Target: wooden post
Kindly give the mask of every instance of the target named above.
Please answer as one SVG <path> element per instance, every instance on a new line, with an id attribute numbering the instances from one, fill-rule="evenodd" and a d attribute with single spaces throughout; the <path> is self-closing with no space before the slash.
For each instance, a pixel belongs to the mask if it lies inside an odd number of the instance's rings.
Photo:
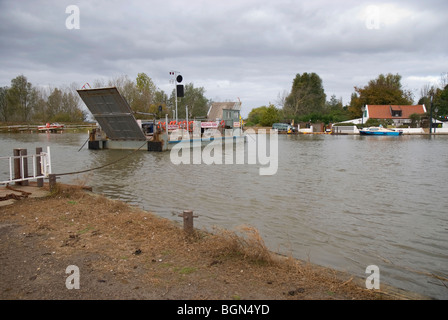
<path id="1" fill-rule="evenodd" d="M 18 159 L 14 159 L 14 179 L 21 179 L 23 174 L 23 177 L 28 177 L 28 163 L 27 158 L 16 158 Z M 26 156 L 27 154 L 27 149 L 22 149 L 18 148 L 20 149 L 14 149 L 13 151 L 13 155 L 16 156 Z M 23 180 L 25 181 L 20 181 L 16 182 L 16 185 L 21 185 L 26 186 L 30 185 L 28 180 Z M 23 173 L 22 170 L 22 160 L 23 162 Z"/>
<path id="2" fill-rule="evenodd" d="M 49 174 L 49 182 L 50 192 L 53 192 L 55 190 L 56 184 L 56 175 L 54 174 Z"/>
<path id="3" fill-rule="evenodd" d="M 42 175 L 41 166 L 41 157 L 40 155 L 42 151 L 42 149 L 41 147 L 37 147 L 36 150 L 36 175 L 38 176 Z M 44 181 L 44 179 L 42 178 L 38 178 L 37 181 L 37 186 L 39 187 L 43 187 Z"/>
<path id="4" fill-rule="evenodd" d="M 184 210 L 183 213 L 178 216 L 183 217 L 183 223 L 184 231 L 189 234 L 193 232 L 194 228 L 193 225 L 193 218 L 198 217 L 193 215 L 193 211 L 191 210 Z"/>

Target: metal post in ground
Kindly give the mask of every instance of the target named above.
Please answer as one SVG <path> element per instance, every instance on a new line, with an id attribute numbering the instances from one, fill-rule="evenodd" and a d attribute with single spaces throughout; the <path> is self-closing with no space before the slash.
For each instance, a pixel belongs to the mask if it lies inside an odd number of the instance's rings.
<path id="1" fill-rule="evenodd" d="M 430 112 L 429 131 L 429 137 L 431 137 L 432 131 L 432 124 L 433 108 L 433 96 L 431 96 Z"/>

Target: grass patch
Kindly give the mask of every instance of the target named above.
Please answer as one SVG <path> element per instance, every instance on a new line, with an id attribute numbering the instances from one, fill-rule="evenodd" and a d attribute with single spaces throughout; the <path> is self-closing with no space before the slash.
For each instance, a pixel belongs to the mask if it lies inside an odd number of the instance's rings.
<path id="1" fill-rule="evenodd" d="M 165 268 L 169 268 L 173 266 L 175 264 L 168 262 L 162 262 L 164 263 L 160 263 L 160 267 Z"/>
<path id="2" fill-rule="evenodd" d="M 243 258 L 252 262 L 258 265 L 270 265 L 273 261 L 272 254 L 266 246 L 261 236 L 256 228 L 251 226 L 244 225 L 237 228 L 237 232 L 226 230 L 218 230 L 215 239 L 210 239 L 211 250 L 217 252 L 220 256 L 224 255 L 239 258 Z"/>
<path id="3" fill-rule="evenodd" d="M 84 197 L 85 196 L 83 188 L 83 186 L 73 185 L 66 186 L 59 183 L 56 183 L 50 191 L 49 197 L 57 198 L 76 199 L 80 199 Z"/>
<path id="4" fill-rule="evenodd" d="M 80 235 L 88 232 L 93 229 L 93 227 L 89 225 L 84 229 L 78 231 L 79 236 Z"/>
<path id="5" fill-rule="evenodd" d="M 181 268 L 177 270 L 176 271 L 180 274 L 184 274 L 184 275 L 193 273 L 193 272 L 197 271 L 197 268 L 195 267 L 185 267 Z"/>

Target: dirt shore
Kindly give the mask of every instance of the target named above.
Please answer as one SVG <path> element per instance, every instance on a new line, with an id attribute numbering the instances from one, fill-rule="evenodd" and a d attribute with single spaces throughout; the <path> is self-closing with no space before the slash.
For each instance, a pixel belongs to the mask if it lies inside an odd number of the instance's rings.
<path id="1" fill-rule="evenodd" d="M 61 299 L 148 299 L 152 300 L 169 299 L 200 299 L 215 300 L 219 299 L 312 300 L 340 299 L 344 300 L 397 299 L 410 297 L 396 292 L 392 293 L 384 290 L 366 290 L 364 280 L 355 277 L 291 258 L 279 256 L 267 250 L 256 229 L 243 225 L 238 232 L 217 229 L 210 231 L 195 230 L 191 235 L 186 234 L 179 223 L 164 219 L 140 209 L 73 186 L 58 185 L 57 191 L 38 198 L 25 197 L 5 206 L 0 206 L 0 299 L 40 299 L 48 300 Z M 79 289 L 67 289 L 66 280 L 73 275 L 66 272 L 67 266 L 76 266 L 79 270 Z"/>

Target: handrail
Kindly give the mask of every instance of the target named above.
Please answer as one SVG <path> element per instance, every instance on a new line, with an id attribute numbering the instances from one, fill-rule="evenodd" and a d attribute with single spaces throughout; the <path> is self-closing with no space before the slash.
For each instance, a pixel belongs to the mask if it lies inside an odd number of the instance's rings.
<path id="1" fill-rule="evenodd" d="M 20 182 L 29 180 L 47 178 L 51 173 L 51 162 L 50 147 L 47 147 L 47 152 L 40 152 L 40 154 L 26 155 L 10 156 L 6 156 L 0 157 L 0 161 L 4 160 L 8 160 L 9 170 L 9 180 L 0 181 L 0 184 L 7 184 L 15 182 Z M 32 169 L 33 167 L 32 175 L 26 175 L 25 164 L 28 165 L 28 160 L 30 157 L 32 160 Z M 13 163 L 19 158 L 18 165 L 20 169 L 20 176 L 15 178 L 14 173 L 15 169 Z M 40 161 L 37 161 L 39 157 Z M 40 165 L 38 168 L 38 162 Z"/>

